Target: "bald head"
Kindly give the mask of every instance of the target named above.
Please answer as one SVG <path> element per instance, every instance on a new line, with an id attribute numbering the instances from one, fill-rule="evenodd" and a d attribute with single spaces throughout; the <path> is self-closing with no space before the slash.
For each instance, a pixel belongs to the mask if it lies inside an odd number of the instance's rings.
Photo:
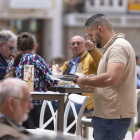
<path id="1" fill-rule="evenodd" d="M 79 56 L 86 50 L 85 45 L 85 41 L 83 37 L 77 35 L 71 38 L 71 39 L 69 48 L 73 55 L 75 59 Z"/>
<path id="2" fill-rule="evenodd" d="M 85 41 L 83 37 L 77 35 L 73 37 L 72 36 L 71 40 L 75 39 L 79 39 L 84 42 Z"/>

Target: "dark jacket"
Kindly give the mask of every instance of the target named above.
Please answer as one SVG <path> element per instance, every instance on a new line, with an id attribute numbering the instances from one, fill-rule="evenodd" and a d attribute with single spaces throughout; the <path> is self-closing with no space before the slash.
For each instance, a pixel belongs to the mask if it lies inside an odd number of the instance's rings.
<path id="1" fill-rule="evenodd" d="M 2 55 L 0 53 L 0 80 L 3 80 L 6 74 L 6 69 L 8 65 L 6 61 Z"/>

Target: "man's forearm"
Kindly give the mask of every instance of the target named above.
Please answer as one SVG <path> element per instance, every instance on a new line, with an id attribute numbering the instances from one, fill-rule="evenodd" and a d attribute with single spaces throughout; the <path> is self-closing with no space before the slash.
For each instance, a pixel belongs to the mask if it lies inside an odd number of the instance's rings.
<path id="1" fill-rule="evenodd" d="M 115 84 L 108 74 L 106 73 L 104 73 L 97 76 L 91 77 L 86 78 L 88 77 L 83 78 L 79 78 L 78 77 L 77 82 L 80 82 L 82 84 L 89 85 L 95 87 L 107 87 Z"/>

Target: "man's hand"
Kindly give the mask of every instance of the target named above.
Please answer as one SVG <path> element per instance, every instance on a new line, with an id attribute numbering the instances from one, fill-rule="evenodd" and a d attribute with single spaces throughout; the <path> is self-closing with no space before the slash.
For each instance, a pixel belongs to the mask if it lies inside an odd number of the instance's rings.
<path id="1" fill-rule="evenodd" d="M 81 89 L 85 90 L 89 90 L 94 91 L 95 87 L 89 86 L 81 83 L 82 78 L 86 78 L 87 77 L 83 74 L 77 78 L 73 80 L 74 83 L 78 85 Z"/>
<path id="2" fill-rule="evenodd" d="M 86 90 L 94 91 L 95 87 L 84 84 L 81 83 L 81 81 L 83 77 L 78 77 L 77 80 L 77 84 L 81 89 Z"/>
<path id="3" fill-rule="evenodd" d="M 94 46 L 93 42 L 92 42 L 89 40 L 87 40 L 87 34 L 85 34 L 85 46 L 88 51 L 90 51 L 94 50 L 95 46 Z"/>
<path id="4" fill-rule="evenodd" d="M 15 58 L 15 54 L 10 54 L 10 58 L 9 56 L 10 60 L 11 60 Z"/>
<path id="5" fill-rule="evenodd" d="M 73 83 L 76 84 L 77 84 L 77 80 L 78 76 L 77 78 L 73 79 Z M 82 74 L 78 77 L 83 77 L 83 78 L 87 76 L 84 74 Z"/>

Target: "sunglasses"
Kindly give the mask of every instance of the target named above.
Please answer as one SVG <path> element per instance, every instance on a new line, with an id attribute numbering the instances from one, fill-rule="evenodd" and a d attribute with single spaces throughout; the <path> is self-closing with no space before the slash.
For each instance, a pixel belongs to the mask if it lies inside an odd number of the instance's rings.
<path id="1" fill-rule="evenodd" d="M 69 45 L 75 46 L 75 44 L 80 45 L 84 42 L 74 42 L 69 44 Z"/>

